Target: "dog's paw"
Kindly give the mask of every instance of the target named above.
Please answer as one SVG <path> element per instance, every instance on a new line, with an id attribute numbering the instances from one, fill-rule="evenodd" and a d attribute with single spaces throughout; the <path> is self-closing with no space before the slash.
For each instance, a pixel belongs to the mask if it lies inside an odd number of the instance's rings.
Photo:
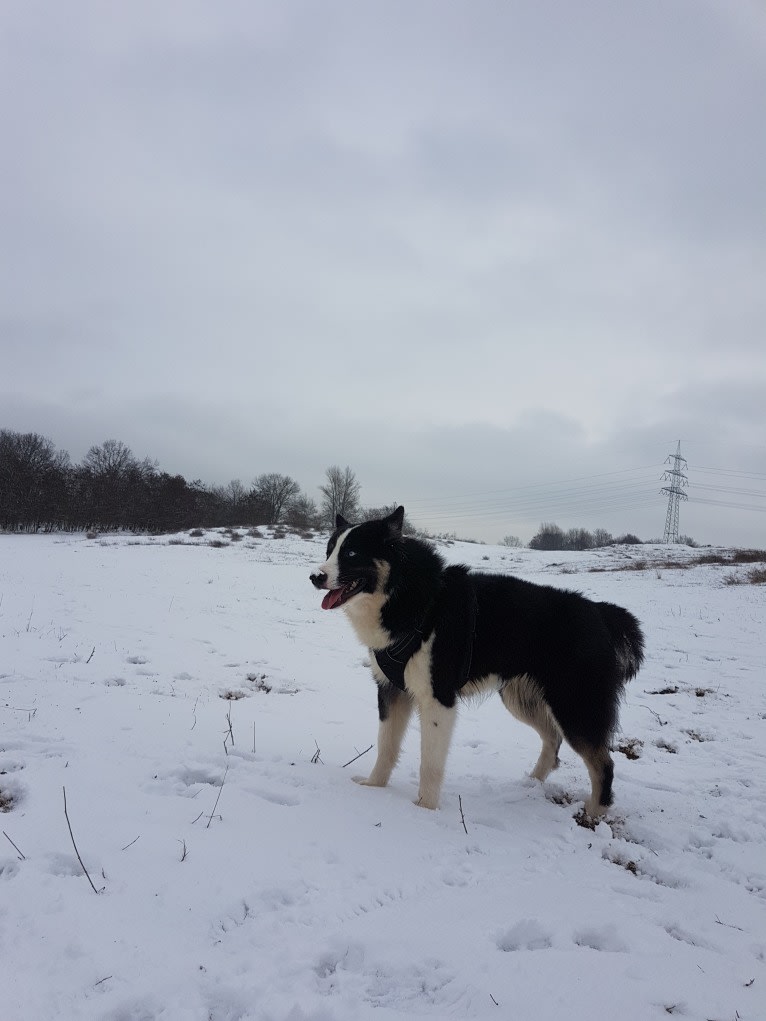
<path id="1" fill-rule="evenodd" d="M 356 783 L 363 786 L 378 787 L 383 787 L 387 784 L 378 782 L 371 776 L 368 777 L 364 776 L 358 775 L 356 776 L 352 776 L 352 780 Z"/>
<path id="2" fill-rule="evenodd" d="M 604 815 L 606 811 L 606 806 L 595 806 L 587 802 L 573 817 L 578 825 L 595 831 L 601 821 L 604 821 Z"/>

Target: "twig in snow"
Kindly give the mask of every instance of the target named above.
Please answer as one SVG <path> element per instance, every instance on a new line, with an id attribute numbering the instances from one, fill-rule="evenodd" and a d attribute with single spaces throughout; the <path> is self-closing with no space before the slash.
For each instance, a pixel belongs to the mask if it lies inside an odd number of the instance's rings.
<path id="1" fill-rule="evenodd" d="M 184 862 L 186 860 L 188 853 L 186 844 L 185 839 L 184 839 L 177 841 L 182 843 L 182 852 L 180 862 Z"/>
<path id="2" fill-rule="evenodd" d="M 25 712 L 31 715 L 30 717 L 36 713 L 37 709 L 32 707 L 32 709 L 25 707 L 15 707 L 7 705 L 2 707 L 11 711 Z"/>
<path id="3" fill-rule="evenodd" d="M 231 700 L 229 703 L 229 707 L 226 718 L 228 723 L 228 730 L 225 734 L 224 739 L 224 751 L 228 756 L 227 742 L 230 738 L 232 747 L 234 746 L 234 739 L 231 716 Z"/>
<path id="4" fill-rule="evenodd" d="M 741 927 L 731 924 L 722 922 L 716 914 L 715 918 L 715 922 L 720 925 L 739 931 L 745 931 Z"/>
<path id="5" fill-rule="evenodd" d="M 22 853 L 18 847 L 5 831 L 3 830 L 3 834 L 6 838 L 12 845 L 17 852 L 19 856 L 19 860 L 26 860 L 26 856 Z"/>
<path id="6" fill-rule="evenodd" d="M 229 769 L 229 765 L 227 764 L 219 791 L 217 796 L 211 813 L 207 824 L 206 829 L 210 827 L 213 818 L 218 804 Z"/>
<path id="7" fill-rule="evenodd" d="M 193 730 L 196 726 L 197 721 L 196 714 L 196 709 L 200 696 L 198 695 L 195 701 L 193 708 L 193 724 L 190 730 Z"/>
<path id="8" fill-rule="evenodd" d="M 490 992 L 490 998 L 495 1005 L 499 1007 L 499 1003 L 498 1002 Z"/>
<path id="9" fill-rule="evenodd" d="M 315 739 L 316 750 L 310 761 L 313 764 L 322 763 L 320 756 L 320 749 Z"/>
<path id="10" fill-rule="evenodd" d="M 358 753 L 354 758 L 343 764 L 344 765 L 340 768 L 344 768 L 350 764 L 351 764 L 368 752 L 373 748 L 372 744 L 363 751 Z"/>
<path id="11" fill-rule="evenodd" d="M 64 812 L 70 835 L 77 858 L 93 890 L 97 895 L 100 891 L 95 886 L 84 864 L 74 839 L 73 833 L 67 810 L 66 792 L 65 787 L 62 787 L 64 802 Z"/>
<path id="12" fill-rule="evenodd" d="M 462 804 L 462 799 L 459 794 L 459 805 L 461 820 L 465 832 L 468 836 L 468 832 L 465 820 Z"/>
<path id="13" fill-rule="evenodd" d="M 95 645 L 92 649 L 91 653 L 87 659 L 86 661 L 86 665 L 89 664 L 92 659 L 95 652 Z"/>
<path id="14" fill-rule="evenodd" d="M 134 844 L 139 838 L 140 840 L 140 835 L 139 835 L 132 841 L 127 845 L 121 849 L 123 851 L 127 849 Z"/>
<path id="15" fill-rule="evenodd" d="M 114 976 L 110 975 L 103 978 L 95 983 L 93 988 L 95 988 L 113 977 Z"/>
<path id="16" fill-rule="evenodd" d="M 648 709 L 657 720 L 660 726 L 666 726 L 668 721 L 662 719 L 658 713 L 650 707 L 646 705 L 642 704 L 637 704 L 642 707 Z"/>

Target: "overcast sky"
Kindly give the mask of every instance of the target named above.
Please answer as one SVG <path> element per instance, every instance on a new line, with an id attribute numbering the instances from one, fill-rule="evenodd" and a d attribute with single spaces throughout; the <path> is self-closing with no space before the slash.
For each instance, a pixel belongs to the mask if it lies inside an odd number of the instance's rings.
<path id="1" fill-rule="evenodd" d="M 328 464 L 352 465 L 365 503 L 404 502 L 415 523 L 493 541 L 510 532 L 528 540 L 542 520 L 657 536 L 664 530 L 661 468 L 679 439 L 689 464 L 689 503 L 681 507 L 681 530 L 704 542 L 766 542 L 766 9 L 759 0 L 465 0 L 144 2 L 6 0 L 0 13 L 0 427 L 44 433 L 79 462 L 89 447 L 113 436 L 169 471 L 217 484 L 274 470 L 294 476 L 314 498 Z"/>

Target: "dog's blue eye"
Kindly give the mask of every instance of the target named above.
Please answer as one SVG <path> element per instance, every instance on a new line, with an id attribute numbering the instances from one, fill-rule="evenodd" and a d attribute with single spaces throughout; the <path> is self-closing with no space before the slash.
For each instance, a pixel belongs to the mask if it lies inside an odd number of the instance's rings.
<path id="1" fill-rule="evenodd" d="M 356 552 L 353 550 L 347 550 L 346 553 L 348 557 L 352 557 L 356 555 Z"/>

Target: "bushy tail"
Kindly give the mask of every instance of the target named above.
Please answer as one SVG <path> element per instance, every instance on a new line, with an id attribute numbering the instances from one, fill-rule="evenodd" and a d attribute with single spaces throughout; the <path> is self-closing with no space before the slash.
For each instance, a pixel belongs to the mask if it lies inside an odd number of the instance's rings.
<path id="1" fill-rule="evenodd" d="M 636 675 L 644 659 L 644 637 L 639 623 L 634 615 L 622 607 L 606 602 L 599 603 L 603 619 L 613 639 L 617 661 L 621 674 L 621 678 L 625 683 Z"/>

